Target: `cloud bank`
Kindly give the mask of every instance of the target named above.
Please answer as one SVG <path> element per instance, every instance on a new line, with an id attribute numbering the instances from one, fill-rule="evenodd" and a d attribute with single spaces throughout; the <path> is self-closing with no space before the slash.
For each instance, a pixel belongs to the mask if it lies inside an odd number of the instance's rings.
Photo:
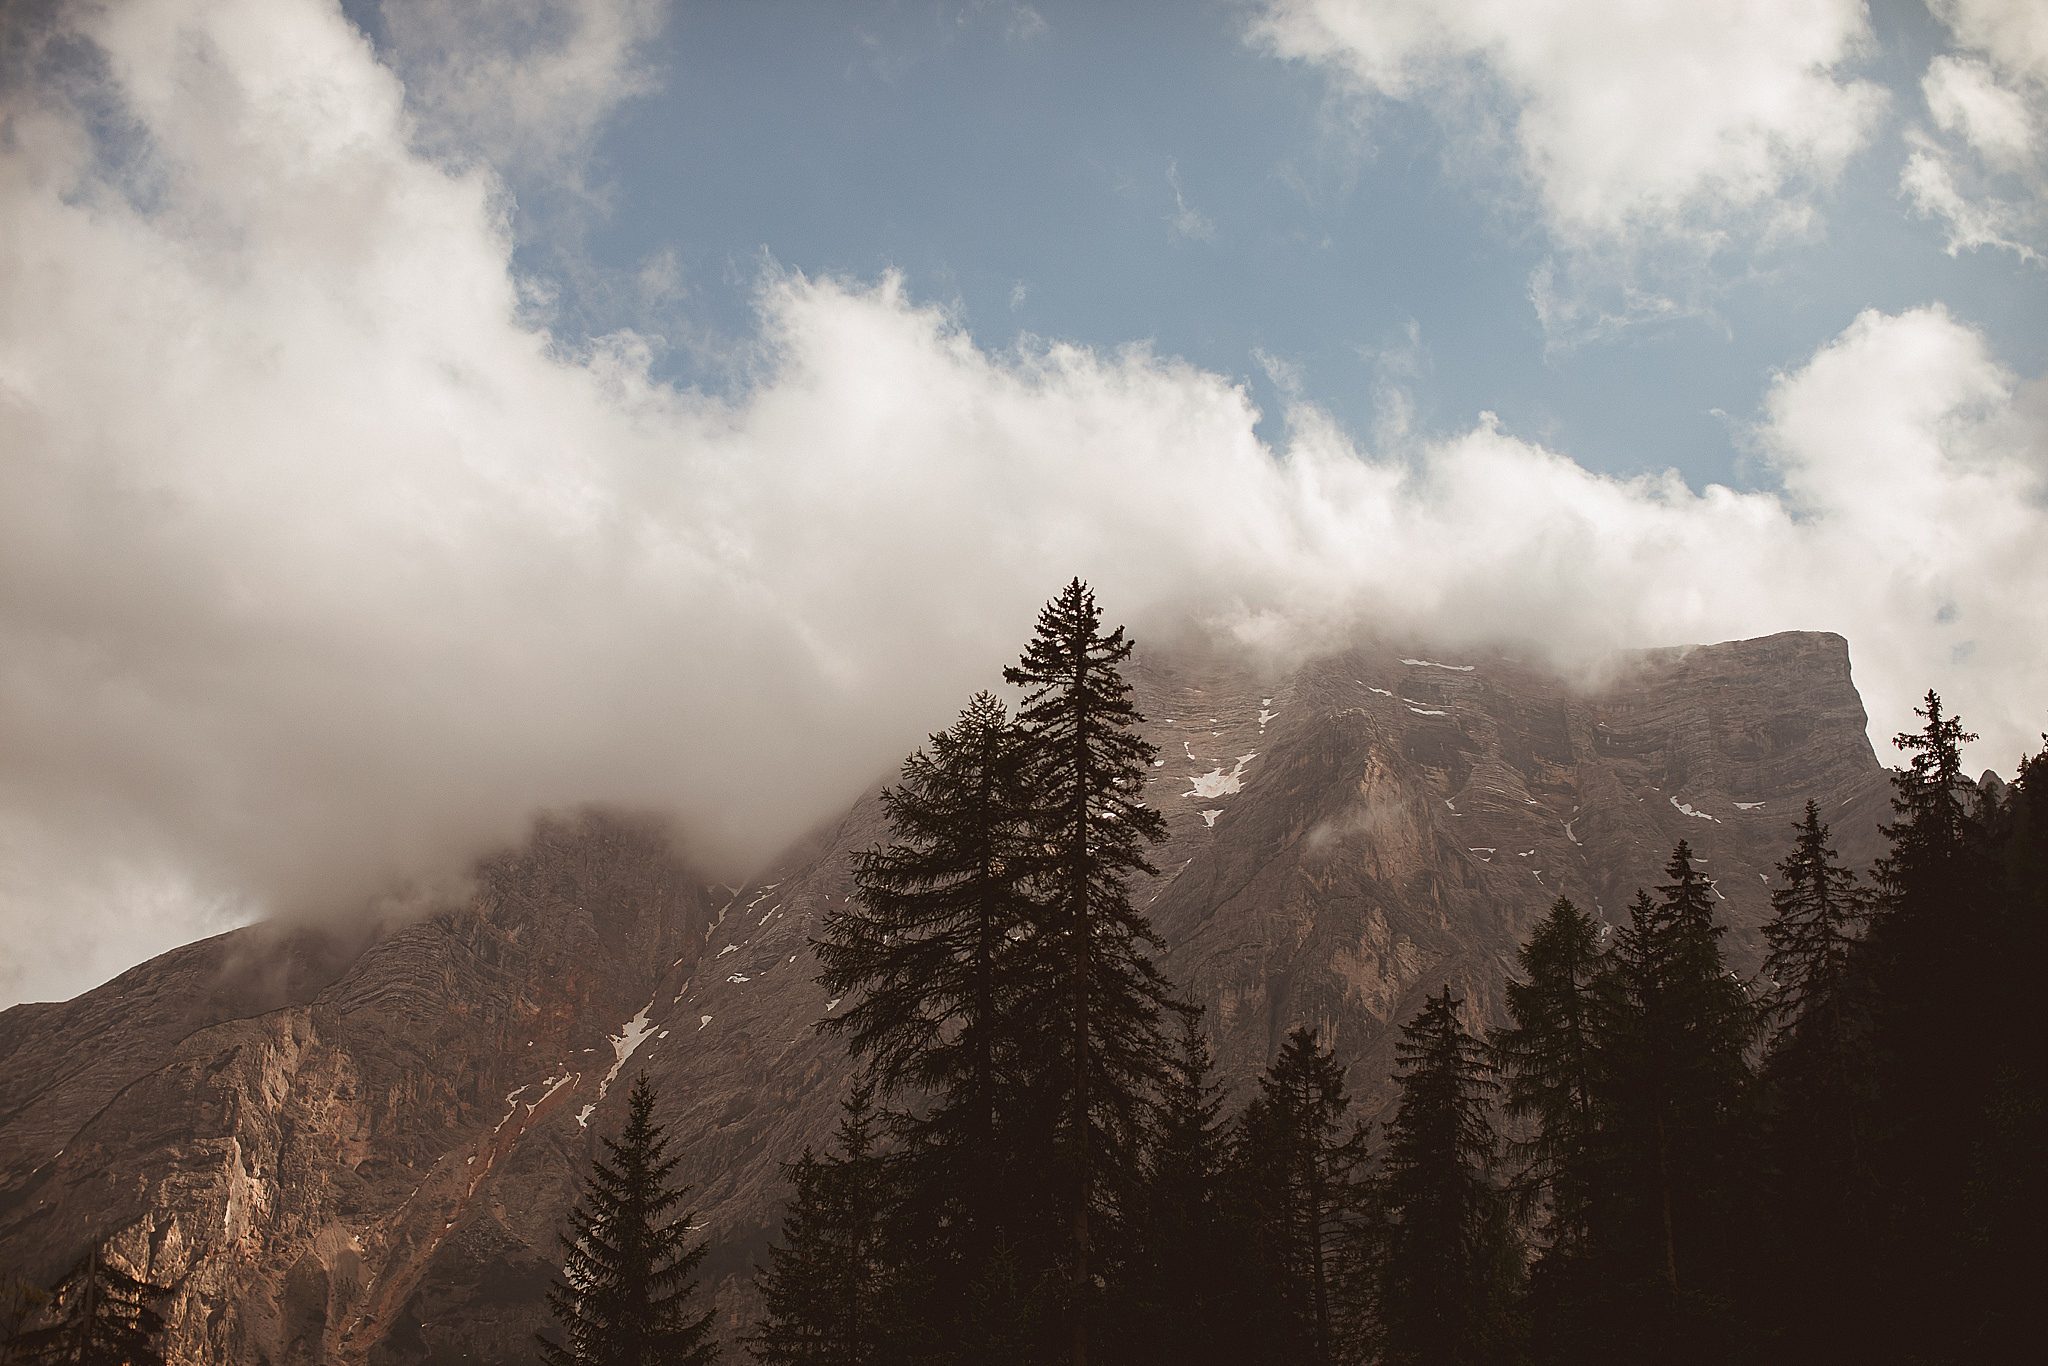
<path id="1" fill-rule="evenodd" d="M 1691 308 L 1648 287 L 1727 248 L 1809 237 L 1819 228 L 1819 196 L 1870 141 L 1887 102 L 1883 88 L 1852 73 L 1873 42 L 1862 0 L 1728 0 L 1715 4 L 1646 5 L 1633 0 L 1264 0 L 1251 25 L 1249 39 L 1262 50 L 1329 71 L 1366 120 L 1385 101 L 1418 102 L 1442 120 L 1453 162 L 1488 177 L 1504 176 L 1530 204 L 1559 256 L 1538 274 L 1533 293 L 1549 330 L 1578 333 Z"/>
<path id="2" fill-rule="evenodd" d="M 1937 307 L 1863 317 L 1774 384 L 1751 438 L 1778 491 L 1691 490 L 1676 476 L 1610 479 L 1480 418 L 1450 439 L 1417 440 L 1392 427 L 1368 450 L 1300 399 L 1275 449 L 1240 383 L 1137 348 L 1113 354 L 1045 341 L 990 347 L 899 282 L 766 277 L 742 392 L 721 400 L 651 379 L 650 339 L 625 332 L 577 351 L 535 322 L 513 260 L 503 181 L 487 162 L 444 152 L 399 77 L 333 7 L 310 0 L 135 0 L 76 12 L 18 57 L 0 96 L 0 795 L 0 999 L 68 993 L 193 934 L 272 908 L 349 906 L 397 879 L 443 875 L 541 810 L 600 800 L 672 810 L 706 856 L 737 868 L 839 807 L 1014 655 L 1041 600 L 1078 572 L 1140 633 L 1194 624 L 1279 644 L 1369 625 L 1447 643 L 1516 639 L 1574 662 L 1613 648 L 1820 627 L 1847 634 L 1878 735 L 1910 725 L 1913 698 L 1940 686 L 2003 767 L 2037 736 L 2047 701 L 2048 389 L 2008 373 L 1975 330 Z"/>
<path id="3" fill-rule="evenodd" d="M 1950 254 L 1982 248 L 2002 249 L 2038 266 L 2048 251 L 2048 9 L 2027 0 L 1935 0 L 1930 6 L 1948 27 L 1959 50 L 1934 57 L 1920 84 L 1928 119 L 1907 129 L 1909 155 L 1900 177 L 1901 192 L 1920 213 L 1942 222 Z"/>

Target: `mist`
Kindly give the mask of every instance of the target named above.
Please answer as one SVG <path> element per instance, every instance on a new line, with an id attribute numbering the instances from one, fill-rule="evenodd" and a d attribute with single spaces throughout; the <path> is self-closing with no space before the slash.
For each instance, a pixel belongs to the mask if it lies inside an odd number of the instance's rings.
<path id="1" fill-rule="evenodd" d="M 1311 650 L 1366 629 L 1443 646 L 1506 642 L 1579 668 L 1615 649 L 1820 628 L 1845 634 L 1880 749 L 1931 685 L 1982 735 L 1973 758 L 2008 770 L 2048 722 L 2048 387 L 2010 372 L 1976 331 L 1937 307 L 1862 315 L 1774 385 L 1737 434 L 1757 470 L 1757 491 L 1598 474 L 1480 414 L 1449 435 L 1409 431 L 1397 393 L 1368 444 L 1300 396 L 1269 443 L 1244 383 L 1152 352 L 980 337 L 895 277 L 826 280 L 764 266 L 756 331 L 728 359 L 746 380 L 729 396 L 677 389 L 652 377 L 660 335 L 625 331 L 583 347 L 557 336 L 515 259 L 515 192 L 488 160 L 450 156 L 368 40 L 327 4 L 148 2 L 68 11 L 10 53 L 0 106 L 0 1002 L 67 995 L 196 934 L 285 910 L 345 914 L 390 887 L 449 879 L 544 812 L 598 801 L 672 813 L 687 851 L 712 873 L 735 877 L 850 800 L 1017 654 L 1039 604 L 1076 573 L 1141 637 L 1195 630 L 1259 649 Z"/>

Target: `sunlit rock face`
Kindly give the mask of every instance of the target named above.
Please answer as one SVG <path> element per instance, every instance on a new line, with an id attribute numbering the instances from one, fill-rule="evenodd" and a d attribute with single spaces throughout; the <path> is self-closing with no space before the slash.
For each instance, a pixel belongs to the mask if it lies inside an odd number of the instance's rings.
<path id="1" fill-rule="evenodd" d="M 602 815 L 543 824 L 526 846 L 481 867 L 468 903 L 375 929 L 249 928 L 173 951 L 74 1001 L 0 1013 L 0 1268 L 43 1281 L 102 1235 L 174 1294 L 166 1304 L 176 1362 L 507 1362 L 529 1358 L 562 1219 L 635 1071 L 648 1072 L 692 1186 L 728 1335 L 751 1308 L 747 1283 L 784 1195 L 780 1162 L 827 1138 L 848 1073 L 840 1044 L 813 1027 L 838 1008 L 815 983 L 809 939 L 851 888 L 850 856 L 887 837 L 873 792 L 742 888 L 708 884 L 652 825 Z M 1315 1025 L 1349 1063 L 1364 1115 L 1384 1109 L 1396 1026 L 1447 981 L 1482 1021 L 1497 1018 L 1516 947 L 1554 897 L 1566 894 L 1611 925 L 1686 838 L 1724 899 L 1731 962 L 1746 974 L 1759 962 L 1770 875 L 1806 799 L 1816 799 L 1852 863 L 1873 857 L 1887 792 L 1839 636 L 1796 634 L 1628 657 L 1596 683 L 1567 684 L 1532 661 L 1372 645 L 1281 670 L 1217 655 L 1140 658 L 1131 674 L 1158 754 L 1147 800 L 1166 814 L 1171 838 L 1154 852 L 1160 876 L 1138 890 L 1166 944 L 1165 971 L 1201 1004 L 1238 1097 L 1294 1024 Z"/>

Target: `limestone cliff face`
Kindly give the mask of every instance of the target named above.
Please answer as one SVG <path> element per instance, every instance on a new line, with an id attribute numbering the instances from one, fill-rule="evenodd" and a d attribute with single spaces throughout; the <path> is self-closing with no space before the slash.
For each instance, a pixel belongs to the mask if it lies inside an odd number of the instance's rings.
<path id="1" fill-rule="evenodd" d="M 730 1329 L 783 1194 L 780 1162 L 829 1133 L 846 1073 L 840 1045 L 813 1027 L 840 1007 L 816 987 L 808 939 L 829 907 L 851 893 L 850 856 L 886 836 L 873 792 L 744 889 L 707 886 L 649 828 L 602 817 L 543 826 L 524 849 L 485 865 L 470 903 L 372 933 L 257 927 L 186 946 L 71 1002 L 0 1013 L 0 1268 L 48 1279 L 97 1234 L 177 1291 L 169 1305 L 175 1361 L 198 1363 L 526 1361 L 562 1217 L 635 1069 L 649 1072 L 685 1163 Z M 1164 968 L 1204 1004 L 1227 1074 L 1250 1077 L 1297 1022 L 1318 1025 L 1347 1059 L 1368 1114 L 1386 1104 L 1394 1027 L 1445 981 L 1493 1019 L 1517 944 L 1554 896 L 1567 894 L 1612 922 L 1685 837 L 1718 883 L 1739 967 L 1755 966 L 1771 871 L 1808 796 L 1820 801 L 1847 858 L 1870 857 L 1887 795 L 1839 637 L 1800 634 L 1630 657 L 1600 686 L 1573 688 L 1525 662 L 1366 647 L 1273 676 L 1232 660 L 1143 660 L 1133 676 L 1160 758 L 1149 798 L 1169 819 L 1157 879 L 1140 891 L 1168 945 Z"/>

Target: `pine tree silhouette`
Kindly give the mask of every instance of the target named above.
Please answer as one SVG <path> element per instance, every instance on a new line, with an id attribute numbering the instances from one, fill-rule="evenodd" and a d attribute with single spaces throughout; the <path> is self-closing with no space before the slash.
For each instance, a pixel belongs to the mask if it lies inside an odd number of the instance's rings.
<path id="1" fill-rule="evenodd" d="M 1358 1303 L 1362 1295 L 1365 1135 L 1343 1123 L 1350 1104 L 1344 1069 L 1306 1027 L 1297 1027 L 1288 1037 L 1241 1118 L 1233 1166 L 1247 1230 L 1258 1301 L 1250 1307 L 1258 1360 L 1325 1366 L 1350 1359 L 1359 1343 Z"/>
<path id="2" fill-rule="evenodd" d="M 1492 1178 L 1497 1142 L 1490 1115 L 1496 1084 L 1487 1050 L 1463 1025 L 1447 984 L 1403 1029 L 1397 1053 L 1398 1106 L 1388 1129 L 1379 1190 L 1385 1229 L 1375 1297 L 1382 1361 L 1388 1366 L 1476 1366 L 1505 1359 L 1509 1351 L 1515 1256 L 1505 1197 Z"/>
<path id="3" fill-rule="evenodd" d="M 687 1191 L 670 1184 L 681 1158 L 668 1155 L 664 1128 L 653 1121 L 654 1091 L 642 1073 L 631 1088 L 627 1124 L 618 1139 L 602 1139 L 608 1156 L 595 1160 L 581 1200 L 569 1215 L 570 1233 L 561 1237 L 566 1266 L 547 1298 L 565 1342 L 537 1334 L 544 1359 L 552 1366 L 704 1366 L 717 1356 L 710 1338 L 711 1311 L 691 1315 L 688 1306 L 705 1246 L 689 1246 L 689 1214 L 679 1212 Z"/>
<path id="4" fill-rule="evenodd" d="M 906 1194 L 923 1212 L 906 1212 L 945 1236 L 924 1250 L 942 1263 L 938 1283 L 954 1301 L 982 1274 L 994 1247 L 1014 1233 L 1020 1174 L 1034 1163 L 1017 1149 L 1022 1126 L 1004 1122 L 1016 1091 L 1017 1015 L 1034 909 L 1024 885 L 1033 856 L 1023 739 L 995 696 L 976 695 L 954 725 L 904 762 L 900 783 L 882 794 L 894 841 L 858 857 L 855 899 L 829 915 L 816 945 L 824 988 L 854 1003 L 823 1027 L 844 1034 L 885 1093 L 907 1090 L 923 1102 L 898 1122 Z"/>
<path id="5" fill-rule="evenodd" d="M 1682 840 L 1673 851 L 1656 903 L 1639 891 L 1603 976 L 1601 1114 L 1607 1172 L 1618 1214 L 1606 1253 L 1613 1267 L 1655 1274 L 1637 1285 L 1625 1308 L 1634 1318 L 1638 1349 L 1690 1360 L 1717 1360 L 1735 1329 L 1728 1312 L 1732 1277 L 1740 1272 L 1739 1247 L 1751 1205 L 1752 1090 L 1748 1051 L 1760 1018 L 1742 987 L 1723 965 L 1712 887 L 1695 866 L 1689 845 Z"/>
<path id="6" fill-rule="evenodd" d="M 1222 1188 L 1228 1155 L 1229 1129 L 1222 1117 L 1222 1087 L 1213 1081 L 1213 1059 L 1195 1006 L 1179 1007 L 1181 1035 L 1161 1089 L 1153 1134 L 1144 1163 L 1142 1192 L 1132 1219 L 1131 1309 L 1121 1359 L 1169 1366 L 1242 1361 L 1244 1352 L 1235 1340 L 1244 1283 L 1244 1269 Z"/>
<path id="7" fill-rule="evenodd" d="M 1808 801 L 1771 895 L 1773 915 L 1763 930 L 1770 950 L 1763 971 L 1772 984 L 1765 1008 L 1778 1024 L 1766 1049 L 1762 1073 L 1772 1232 L 1762 1254 L 1773 1270 L 1763 1281 L 1769 1302 L 1759 1312 L 1776 1327 L 1781 1352 L 1822 1360 L 1835 1351 L 1864 1360 L 1875 1347 L 1844 1319 L 1843 1308 L 1866 1288 L 1858 1268 L 1874 1234 L 1867 1131 L 1875 1100 L 1869 1077 L 1868 995 L 1858 959 L 1867 901 L 1853 871 L 1840 865 L 1815 802 Z"/>
<path id="8" fill-rule="evenodd" d="M 878 1151 L 870 1083 L 858 1084 L 844 1105 L 834 1153 L 822 1159 L 807 1151 L 787 1168 L 795 1193 L 783 1219 L 780 1242 L 770 1248 L 769 1262 L 757 1281 L 764 1304 L 763 1317 L 749 1342 L 757 1358 L 770 1366 L 874 1366 L 899 1359 L 906 1328 L 900 1274 L 886 1242 L 892 1177 Z"/>
<path id="9" fill-rule="evenodd" d="M 103 1246 L 96 1243 L 43 1299 L 43 1312 L 51 1321 L 16 1332 L 5 1360 L 38 1366 L 164 1366 L 160 1340 L 166 1324 L 150 1302 L 165 1293 L 164 1288 L 139 1278 L 109 1258 Z"/>
<path id="10" fill-rule="evenodd" d="M 1536 1246 L 1527 1295 L 1533 1349 L 1540 1360 L 1580 1361 L 1597 1354 L 1605 1329 L 1606 1278 L 1599 1265 L 1601 1210 L 1607 1199 L 1599 1088 L 1602 975 L 1605 969 L 1598 924 L 1566 898 L 1559 897 L 1518 954 L 1524 980 L 1510 982 L 1505 992 L 1511 1023 L 1492 1034 L 1492 1046 L 1502 1077 L 1504 1111 L 1528 1128 L 1528 1137 L 1509 1146 L 1519 1166 L 1512 1188 L 1517 1206 L 1532 1215 Z"/>
<path id="11" fill-rule="evenodd" d="M 1882 828 L 1891 848 L 1877 867 L 1878 897 L 1867 940 L 1874 1026 L 1875 1121 L 1871 1141 L 1876 1181 L 1868 1205 L 1883 1216 L 1864 1267 L 1871 1286 L 1868 1310 L 1886 1347 L 1909 1359 L 1955 1360 L 1975 1332 L 1956 1328 L 1984 1318 L 1980 1288 L 1986 1271 L 1965 1236 L 1958 1213 L 1968 1206 L 1984 1128 L 2005 1091 L 1999 1069 L 2011 1055 L 2009 1007 L 1986 987 L 2009 956 L 2013 940 L 2001 927 L 1993 837 L 1996 812 L 1981 802 L 1963 773 L 1961 747 L 1975 739 L 1931 690 L 1916 711 L 1924 725 L 1894 738 L 1909 763 L 1892 775 L 1894 821 Z M 2033 978 L 2019 985 L 2023 999 L 2037 990 Z"/>
<path id="12" fill-rule="evenodd" d="M 1504 1105 L 1508 1115 L 1533 1121 L 1534 1136 L 1517 1147 L 1525 1165 L 1519 1183 L 1529 1195 L 1544 1202 L 1545 1250 L 1567 1258 L 1584 1254 L 1590 1239 L 1590 1206 L 1597 1127 L 1596 1074 L 1597 983 L 1601 968 L 1598 924 L 1566 898 L 1559 897 L 1518 954 L 1525 980 L 1509 982 L 1505 995 L 1512 1024 L 1493 1033 L 1492 1044 L 1503 1079 Z"/>
<path id="13" fill-rule="evenodd" d="M 1165 837 L 1164 819 L 1141 800 L 1154 747 L 1135 732 L 1140 719 L 1119 669 L 1133 650 L 1121 627 L 1106 633 L 1092 592 L 1076 578 L 1040 613 L 1035 636 L 1005 680 L 1025 690 L 1018 720 L 1029 747 L 1028 782 L 1034 792 L 1032 882 L 1041 910 L 1025 946 L 1036 969 L 1017 1016 L 1033 1033 L 1023 1042 L 1024 1096 L 1053 1123 L 1060 1198 L 1068 1221 L 1068 1356 L 1075 1366 L 1085 1366 L 1099 1303 L 1098 1245 L 1134 1192 L 1146 1100 L 1164 1070 L 1158 1021 L 1169 992 L 1148 953 L 1160 943 L 1129 895 L 1129 878 L 1156 872 L 1142 851 Z"/>
<path id="14" fill-rule="evenodd" d="M 1853 954 L 1868 912 L 1854 871 L 1842 866 L 1829 840 L 1829 827 L 1820 821 L 1817 802 L 1807 801 L 1803 820 L 1795 825 L 1795 845 L 1776 868 L 1780 885 L 1771 892 L 1772 917 L 1763 930 L 1769 949 L 1764 971 L 1773 984 L 1767 1006 L 1784 1026 L 1812 1018 L 1812 1027 L 1835 1039 L 1842 1039 L 1844 1001 Z"/>

